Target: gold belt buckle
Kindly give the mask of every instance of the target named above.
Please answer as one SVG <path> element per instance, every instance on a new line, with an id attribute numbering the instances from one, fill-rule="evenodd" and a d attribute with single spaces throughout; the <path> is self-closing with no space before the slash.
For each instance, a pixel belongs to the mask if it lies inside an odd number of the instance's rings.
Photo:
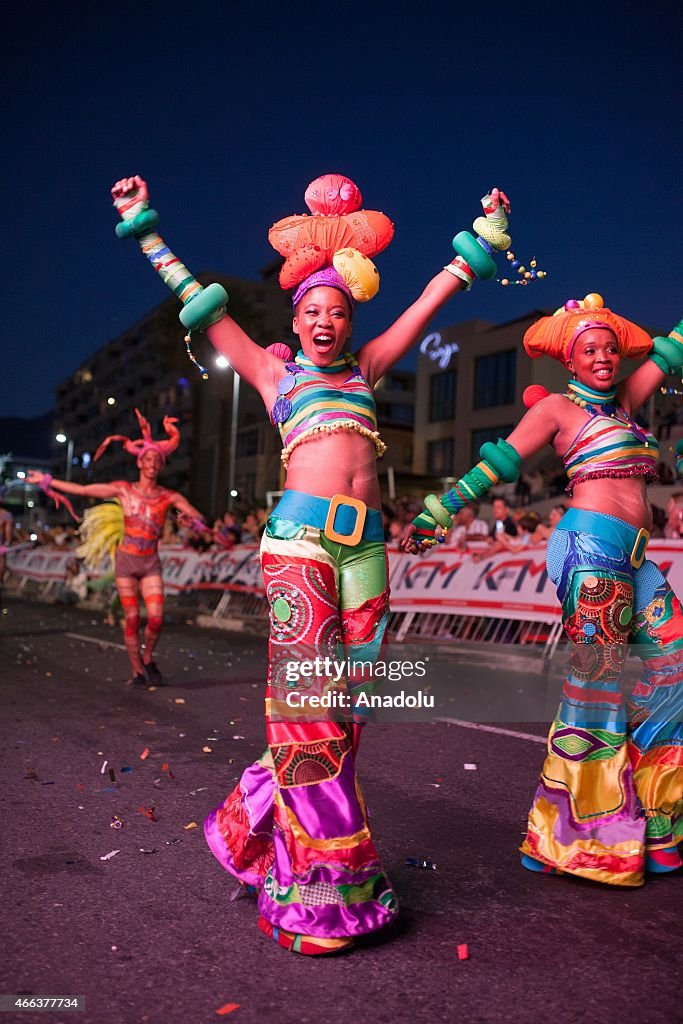
<path id="1" fill-rule="evenodd" d="M 323 533 L 331 541 L 349 546 L 355 546 L 361 541 L 367 512 L 367 506 L 363 501 L 345 496 L 339 493 L 331 498 Z M 334 522 L 336 511 L 340 506 L 348 506 L 354 508 L 357 514 L 354 530 L 351 534 L 340 534 L 334 528 Z"/>
<path id="2" fill-rule="evenodd" d="M 630 562 L 633 568 L 637 569 L 640 568 L 645 558 L 646 551 L 650 538 L 650 532 L 644 528 L 641 528 L 638 533 L 634 542 L 630 557 Z M 642 549 L 639 549 L 642 542 Z"/>

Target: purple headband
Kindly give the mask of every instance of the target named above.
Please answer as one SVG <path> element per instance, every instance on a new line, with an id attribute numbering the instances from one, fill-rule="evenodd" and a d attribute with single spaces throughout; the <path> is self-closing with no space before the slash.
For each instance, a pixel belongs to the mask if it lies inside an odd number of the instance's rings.
<path id="1" fill-rule="evenodd" d="M 344 280 L 334 267 L 328 266 L 310 275 L 297 287 L 292 298 L 292 303 L 295 308 L 306 292 L 316 287 L 322 286 L 335 288 L 342 292 L 348 299 L 353 310 L 354 302 L 352 294 L 348 286 Z"/>
<path id="2" fill-rule="evenodd" d="M 596 319 L 594 320 L 584 320 L 580 321 L 572 336 L 567 349 L 567 354 L 566 358 L 570 358 L 574 346 L 580 335 L 590 329 L 598 328 L 607 330 L 614 335 L 614 330 L 610 325 L 602 321 Z"/>

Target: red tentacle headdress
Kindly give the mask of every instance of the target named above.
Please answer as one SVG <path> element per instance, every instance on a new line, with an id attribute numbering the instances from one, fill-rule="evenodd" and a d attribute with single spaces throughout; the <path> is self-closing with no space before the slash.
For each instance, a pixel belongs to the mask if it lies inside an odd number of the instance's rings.
<path id="1" fill-rule="evenodd" d="M 152 450 L 158 453 L 165 465 L 168 456 L 177 449 L 180 441 L 180 434 L 176 425 L 178 421 L 176 417 L 165 416 L 163 420 L 163 426 L 168 436 L 167 439 L 156 441 L 152 438 L 150 424 L 136 407 L 135 411 L 141 430 L 142 438 L 132 440 L 124 435 L 109 435 L 99 446 L 94 456 L 94 462 L 100 457 L 112 441 L 120 441 L 129 454 L 136 456 L 138 466 L 140 466 L 142 458 L 146 452 Z"/>

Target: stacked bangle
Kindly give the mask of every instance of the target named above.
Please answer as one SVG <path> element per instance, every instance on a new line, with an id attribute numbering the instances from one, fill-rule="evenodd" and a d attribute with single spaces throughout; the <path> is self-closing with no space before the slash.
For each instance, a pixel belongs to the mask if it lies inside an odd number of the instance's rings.
<path id="1" fill-rule="evenodd" d="M 158 233 L 154 229 L 159 219 L 157 212 L 135 197 L 131 200 L 115 203 L 122 219 L 115 229 L 118 238 L 135 237 L 142 252 L 167 286 L 184 305 L 180 313 L 181 322 L 188 332 L 185 342 L 188 355 L 198 368 L 204 380 L 209 376 L 206 369 L 197 362 L 190 348 L 190 336 L 193 331 L 203 331 L 223 317 L 228 299 L 227 291 L 219 283 L 213 283 L 204 288 L 168 247 Z"/>
<path id="2" fill-rule="evenodd" d="M 518 479 L 521 467 L 521 458 L 515 448 L 508 442 L 500 437 L 496 443 L 486 442 L 480 449 L 481 461 L 463 476 L 454 487 L 439 498 L 432 494 L 425 498 L 425 510 L 413 520 L 416 540 L 429 546 L 435 543 L 435 529 L 438 524 L 446 530 L 451 524 L 451 516 L 467 504 L 481 497 L 501 480 L 510 483 Z"/>
<path id="3" fill-rule="evenodd" d="M 667 337 L 654 337 L 653 342 L 653 351 L 649 358 L 666 374 L 679 373 L 683 367 L 683 321 L 680 321 Z"/>
<path id="4" fill-rule="evenodd" d="M 442 268 L 465 283 L 465 291 L 469 291 L 471 288 L 476 276 L 474 272 L 462 257 L 458 255 L 451 264 L 446 265 Z"/>

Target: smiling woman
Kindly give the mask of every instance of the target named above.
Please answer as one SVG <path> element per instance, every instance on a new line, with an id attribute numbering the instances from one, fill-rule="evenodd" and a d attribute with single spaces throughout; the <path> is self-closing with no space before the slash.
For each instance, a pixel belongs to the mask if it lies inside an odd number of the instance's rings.
<path id="1" fill-rule="evenodd" d="M 293 291 L 293 326 L 301 349 L 284 359 L 256 344 L 225 311 L 226 295 L 207 296 L 196 289 L 190 274 L 152 230 L 157 215 L 147 209 L 147 189 L 141 178 L 122 179 L 112 191 L 125 223 L 121 232 L 136 235 L 143 251 L 183 302 L 183 323 L 200 328 L 241 377 L 257 389 L 282 438 L 288 488 L 267 521 L 261 545 L 261 563 L 270 609 L 270 665 L 266 695 L 267 753 L 244 772 L 238 786 L 208 818 L 204 828 L 210 848 L 224 868 L 258 892 L 261 931 L 289 950 L 314 956 L 349 949 L 355 936 L 381 929 L 396 920 L 397 900 L 374 844 L 356 771 L 356 757 L 371 684 L 353 667 L 341 683 L 323 676 L 314 682 L 325 694 L 339 685 L 349 697 L 349 713 L 338 720 L 304 717 L 287 702 L 292 693 L 282 668 L 286 660 L 343 655 L 351 665 L 376 660 L 387 627 L 389 590 L 376 459 L 386 450 L 378 432 L 373 386 L 416 342 L 435 313 L 459 291 L 470 287 L 476 275 L 462 254 L 433 277 L 421 294 L 384 333 L 363 345 L 354 357 L 349 351 L 355 303 L 367 301 L 377 292 L 380 278 L 371 259 L 390 242 L 394 227 L 384 214 L 363 208 L 358 186 L 342 175 L 327 173 L 310 184 L 304 196 L 311 214 L 285 218 L 272 227 L 268 238 L 285 260 L 279 282 Z M 492 242 L 480 245 L 469 235 L 465 240 L 483 274 L 490 277 L 496 239 L 508 246 L 506 196 L 496 189 L 482 201 L 485 216 L 475 222 Z"/>
<path id="2" fill-rule="evenodd" d="M 651 339 L 643 330 L 605 307 L 601 296 L 591 292 L 583 301 L 571 300 L 553 316 L 542 318 L 527 331 L 523 343 L 532 358 L 547 354 L 562 362 L 573 376 L 564 395 L 551 395 L 535 386 L 528 397 L 529 410 L 507 440 L 481 446 L 482 461 L 440 499 L 428 495 L 427 508 L 405 532 L 403 547 L 413 552 L 433 542 L 438 524 L 448 526 L 453 512 L 485 493 L 500 479 L 516 480 L 522 460 L 550 443 L 565 463 L 573 505 L 557 523 L 548 543 L 547 568 L 562 603 L 563 621 L 572 652 L 562 700 L 548 739 L 548 752 L 529 818 L 521 863 L 532 871 L 568 873 L 611 884 L 641 886 L 645 871 L 662 873 L 682 866 L 678 846 L 683 836 L 683 609 L 656 564 L 645 559 L 652 519 L 645 484 L 657 478 L 658 441 L 635 421 L 634 415 L 670 372 L 680 372 L 683 364 L 683 322 L 665 338 Z M 625 709 L 620 682 L 629 643 L 643 661 L 643 674 Z M 618 384 L 621 357 L 639 358 L 650 352 L 650 359 Z"/>

